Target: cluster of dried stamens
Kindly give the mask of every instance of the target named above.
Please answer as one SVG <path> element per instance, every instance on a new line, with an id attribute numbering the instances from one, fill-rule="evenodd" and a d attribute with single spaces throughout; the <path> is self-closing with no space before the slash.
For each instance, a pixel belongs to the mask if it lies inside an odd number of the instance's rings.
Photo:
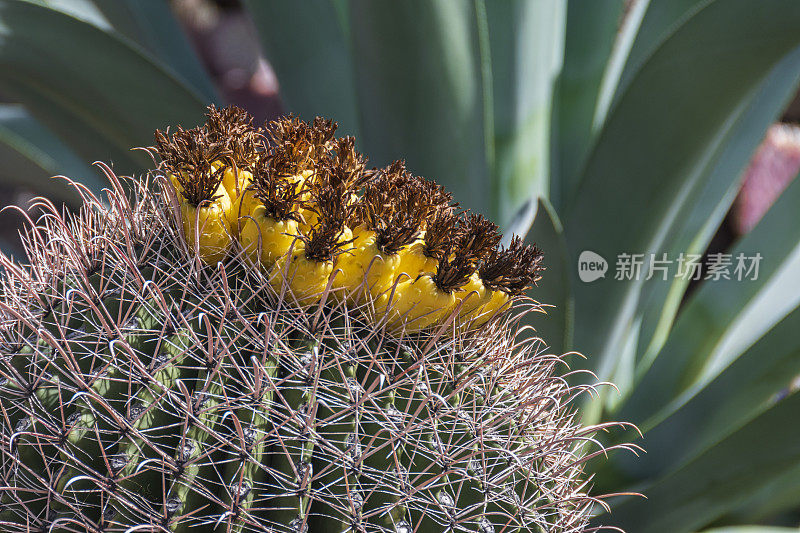
<path id="1" fill-rule="evenodd" d="M 189 131 L 179 127 L 173 134 L 157 132 L 155 151 L 161 159 L 160 168 L 170 179 L 179 194 L 184 235 L 205 262 L 213 265 L 237 249 L 269 272 L 273 287 L 309 306 L 327 295 L 357 304 L 366 304 L 390 322 L 421 330 L 456 315 L 461 323 L 481 324 L 540 278 L 542 253 L 516 237 L 507 248 L 501 246 L 497 226 L 481 216 L 463 212 L 443 188 L 408 171 L 401 160 L 381 169 L 367 169 L 365 158 L 356 151 L 353 137 L 335 138 L 336 123 L 318 118 L 310 124 L 294 117 L 283 118 L 256 129 L 250 116 L 237 108 L 209 108 L 207 124 Z"/>

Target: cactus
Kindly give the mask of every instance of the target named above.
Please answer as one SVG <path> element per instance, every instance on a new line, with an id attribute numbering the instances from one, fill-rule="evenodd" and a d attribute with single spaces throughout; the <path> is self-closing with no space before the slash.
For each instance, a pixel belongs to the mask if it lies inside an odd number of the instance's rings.
<path id="1" fill-rule="evenodd" d="M 562 358 L 545 354 L 542 342 L 520 325 L 527 314 L 542 311 L 537 303 L 520 296 L 540 273 L 541 252 L 517 239 L 504 249 L 492 223 L 460 212 L 442 188 L 409 173 L 401 162 L 370 171 L 350 138 L 334 139 L 335 124 L 319 119 L 311 125 L 290 117 L 257 129 L 240 109 L 210 109 L 205 126 L 156 134 L 157 169 L 141 179 L 120 178 L 101 164 L 112 185 L 100 199 L 76 184 L 84 205 L 77 214 L 62 213 L 44 199 L 37 203 L 45 212 L 23 235 L 29 260 L 23 265 L 2 256 L 0 395 L 0 525 L 3 531 L 394 532 L 561 532 L 585 530 L 593 506 L 603 501 L 587 494 L 585 446 L 597 428 L 580 427 L 572 403 L 579 392 L 557 374 Z"/>

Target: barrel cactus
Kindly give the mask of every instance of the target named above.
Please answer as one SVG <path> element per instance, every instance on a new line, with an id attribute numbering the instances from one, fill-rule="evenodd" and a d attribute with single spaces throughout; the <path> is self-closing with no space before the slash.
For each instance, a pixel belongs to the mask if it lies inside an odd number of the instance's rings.
<path id="1" fill-rule="evenodd" d="M 411 174 L 400 161 L 382 169 L 370 169 L 350 138 L 335 138 L 335 123 L 319 119 L 310 124 L 290 117 L 257 128 L 241 109 L 210 109 L 204 126 L 156 133 L 153 172 L 139 179 L 121 178 L 100 164 L 112 184 L 101 199 L 76 185 L 84 200 L 79 213 L 63 213 L 45 200 L 37 202 L 44 212 L 23 235 L 28 256 L 24 264 L 2 256 L 0 411 L 0 525 L 3 531 L 394 532 L 583 531 L 599 498 L 589 496 L 583 468 L 595 427 L 581 427 L 572 404 L 583 389 L 571 388 L 559 374 L 562 358 L 546 354 L 542 342 L 520 325 L 527 314 L 542 311 L 540 305 L 520 295 L 540 277 L 542 253 L 517 239 L 502 247 L 496 226 L 479 216 L 463 213 L 440 186 Z"/>

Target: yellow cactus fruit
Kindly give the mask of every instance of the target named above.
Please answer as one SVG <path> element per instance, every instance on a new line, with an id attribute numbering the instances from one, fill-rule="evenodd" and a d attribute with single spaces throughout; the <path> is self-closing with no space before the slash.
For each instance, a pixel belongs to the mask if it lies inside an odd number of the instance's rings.
<path id="1" fill-rule="evenodd" d="M 434 207 L 430 216 L 426 221 L 426 228 L 415 241 L 399 252 L 400 262 L 397 271 L 401 281 L 407 279 L 413 280 L 422 274 L 435 274 L 439 261 L 447 252 L 457 234 L 457 224 L 458 220 L 454 208 L 448 205 Z"/>
<path id="2" fill-rule="evenodd" d="M 307 231 L 316 224 L 318 220 L 318 216 L 316 212 L 312 207 L 312 188 L 315 181 L 315 175 L 313 170 L 303 170 L 300 174 L 287 177 L 287 180 L 296 185 L 299 193 L 298 198 L 300 205 L 299 211 L 301 228 Z"/>
<path id="3" fill-rule="evenodd" d="M 398 282 L 398 268 L 402 260 L 403 250 L 415 242 L 420 234 L 422 224 L 431 211 L 431 204 L 425 180 L 411 175 L 401 161 L 396 161 L 366 184 L 363 196 L 355 207 L 355 217 L 360 226 L 354 233 L 355 239 L 353 250 L 346 256 L 342 256 L 340 264 L 342 280 L 337 282 L 351 290 L 361 285 L 366 276 L 368 292 L 373 300 L 377 300 L 381 294 L 389 293 Z"/>
<path id="4" fill-rule="evenodd" d="M 192 249 L 196 248 L 201 259 L 208 264 L 215 264 L 226 256 L 231 246 L 231 239 L 227 222 L 226 213 L 230 206 L 230 200 L 225 191 L 221 186 L 216 189 L 213 200 L 203 202 L 198 206 L 194 206 L 185 199 L 182 194 L 183 189 L 178 178 L 170 174 L 170 179 L 178 194 L 182 226 L 187 242 Z"/>
<path id="5" fill-rule="evenodd" d="M 212 265 L 225 258 L 232 245 L 232 238 L 226 214 L 230 209 L 230 199 L 225 189 L 221 184 L 222 169 L 212 163 L 223 150 L 209 139 L 208 132 L 203 128 L 196 128 L 188 130 L 178 127 L 172 135 L 157 130 L 155 151 L 161 158 L 160 169 L 167 175 L 175 190 L 180 209 L 181 224 L 188 245 L 197 252 L 203 262 Z"/>
<path id="6" fill-rule="evenodd" d="M 269 215 L 267 209 L 264 205 L 257 205 L 240 225 L 239 240 L 245 252 L 253 264 L 260 264 L 267 268 L 271 268 L 279 258 L 286 255 L 288 251 L 298 239 L 299 231 L 297 221 L 292 219 L 277 220 Z"/>
<path id="7" fill-rule="evenodd" d="M 316 224 L 319 217 L 315 189 L 319 187 L 332 187 L 339 188 L 345 196 L 347 207 L 353 206 L 358 202 L 359 198 L 355 191 L 373 176 L 373 172 L 366 172 L 366 159 L 355 150 L 355 141 L 353 137 L 346 137 L 334 140 L 329 146 L 328 157 L 318 162 L 313 173 L 305 170 L 302 179 L 303 183 L 301 199 L 303 204 L 301 211 L 303 223 L 302 228 L 306 231 Z"/>
<path id="8" fill-rule="evenodd" d="M 252 174 L 250 171 L 233 166 L 229 166 L 224 169 L 222 184 L 225 188 L 233 204 L 240 198 L 252 182 Z"/>
<path id="9" fill-rule="evenodd" d="M 457 304 L 462 304 L 459 313 L 459 317 L 469 319 L 474 318 L 475 311 L 485 306 L 491 298 L 491 294 L 484 285 L 477 272 L 473 272 L 467 282 L 461 289 L 457 297 Z"/>
<path id="10" fill-rule="evenodd" d="M 290 116 L 269 123 L 267 127 L 267 135 L 272 145 L 269 156 L 274 173 L 296 189 L 298 205 L 297 210 L 298 214 L 297 218 L 301 231 L 308 231 L 316 222 L 316 214 L 309 208 L 311 201 L 311 191 L 316 181 L 317 168 L 328 156 L 334 141 L 334 134 L 337 126 L 335 122 L 318 118 L 311 124 Z"/>
<path id="11" fill-rule="evenodd" d="M 432 257 L 427 257 L 424 252 L 425 246 L 424 233 L 398 254 L 400 258 L 397 270 L 397 275 L 402 277 L 401 281 L 409 279 L 414 279 L 422 273 L 431 273 L 435 272 L 438 261 Z"/>
<path id="12" fill-rule="evenodd" d="M 473 278 L 478 254 L 485 252 L 486 243 L 496 242 L 496 233 L 484 235 L 485 239 L 474 239 L 478 227 L 484 227 L 482 217 L 472 217 L 464 224 L 459 224 L 453 238 L 443 242 L 443 248 L 434 273 L 424 273 L 415 278 L 398 284 L 392 303 L 380 302 L 388 307 L 388 323 L 397 329 L 401 327 L 410 332 L 418 331 L 445 321 L 454 313 L 458 305 L 473 286 L 469 285 Z"/>
<path id="13" fill-rule="evenodd" d="M 245 111 L 235 106 L 219 109 L 212 105 L 209 109 L 205 128 L 208 133 L 209 140 L 219 146 L 220 152 L 212 165 L 223 169 L 222 183 L 228 193 L 232 203 L 235 205 L 248 186 L 252 178 L 250 170 L 263 152 L 263 135 L 252 126 L 253 117 Z"/>
<path id="14" fill-rule="evenodd" d="M 430 226 L 436 233 L 441 230 L 440 224 L 451 228 L 451 238 L 444 238 L 440 241 L 442 246 L 434 273 L 423 273 L 398 285 L 393 302 L 389 306 L 389 323 L 396 328 L 404 327 L 406 331 L 417 331 L 447 320 L 454 312 L 462 298 L 474 272 L 478 254 L 485 252 L 486 244 L 496 242 L 496 233 L 484 235 L 476 239 L 477 229 L 485 227 L 482 217 L 472 217 L 464 224 L 459 224 L 453 229 L 454 224 L 446 215 Z"/>
<path id="15" fill-rule="evenodd" d="M 222 187 L 219 188 L 215 200 L 195 206 L 185 201 L 180 201 L 180 208 L 181 218 L 184 234 L 190 247 L 196 249 L 201 259 L 207 264 L 213 265 L 225 258 L 232 244 L 225 211 L 230 208 L 230 200 Z"/>
<path id="16" fill-rule="evenodd" d="M 394 329 L 420 331 L 441 326 L 445 321 L 454 320 L 453 327 L 459 332 L 487 322 L 539 278 L 541 252 L 515 239 L 507 249 L 500 248 L 497 227 L 482 217 L 458 212 L 450 194 L 433 182 L 411 174 L 399 160 L 382 169 L 366 169 L 366 159 L 356 151 L 353 137 L 334 138 L 336 123 L 318 118 L 310 124 L 291 116 L 267 123 L 266 128 L 253 128 L 251 115 L 237 108 L 217 109 L 211 106 L 204 126 L 188 130 L 179 127 L 172 133 L 157 132 L 155 152 L 161 157 L 160 169 L 174 183 L 186 243 L 209 265 L 227 259 L 235 242 L 240 253 L 267 273 L 270 284 L 289 299 L 303 306 L 318 304 L 327 293 L 364 311 L 369 319 L 385 322 Z"/>
<path id="17" fill-rule="evenodd" d="M 535 284 L 541 278 L 540 273 L 544 268 L 541 264 L 543 257 L 542 252 L 535 246 L 525 245 L 520 237 L 515 236 L 507 248 L 496 247 L 488 253 L 484 261 L 478 270 L 478 276 L 486 291 L 480 301 L 482 305 L 466 313 L 462 307 L 461 317 L 472 320 L 474 326 L 479 326 L 485 323 L 498 313 L 504 310 L 511 298 L 524 292 L 531 284 Z"/>
<path id="18" fill-rule="evenodd" d="M 232 233 L 238 237 L 239 228 L 238 220 L 242 212 L 241 205 L 242 196 L 252 181 L 252 168 L 263 153 L 263 135 L 252 126 L 252 117 L 242 109 L 231 107 L 220 110 L 211 105 L 207 114 L 206 128 L 210 138 L 223 148 L 215 164 L 223 170 L 222 183 L 231 199 L 231 207 L 226 213 Z"/>
<path id="19" fill-rule="evenodd" d="M 501 238 L 496 225 L 479 214 L 473 214 L 459 221 L 455 248 L 452 253 L 463 257 L 467 261 L 476 266 L 492 251 L 496 248 Z M 460 307 L 459 312 L 460 318 L 459 322 L 463 322 L 465 318 L 472 318 L 471 313 L 486 304 L 489 298 L 485 286 L 474 268 L 456 295 L 456 304 Z"/>
<path id="20" fill-rule="evenodd" d="M 411 332 L 419 331 L 443 320 L 453 309 L 456 301 L 454 293 L 440 289 L 430 275 L 422 275 L 416 279 L 400 282 L 390 305 L 388 297 L 384 297 L 376 306 L 382 310 L 387 307 L 389 315 L 387 320 L 393 327 L 398 328 L 403 325 L 406 331 Z M 380 311 L 376 310 L 376 314 L 380 315 Z"/>
<path id="21" fill-rule="evenodd" d="M 259 158 L 252 167 L 250 187 L 242 194 L 238 207 L 237 226 L 239 230 L 239 241 L 245 253 L 254 264 L 260 264 L 268 271 L 278 259 L 287 253 L 292 245 L 298 240 L 300 233 L 299 222 L 300 194 L 298 181 L 284 176 L 280 170 L 282 163 L 274 159 L 270 153 Z"/>
<path id="22" fill-rule="evenodd" d="M 301 250 L 290 254 L 286 254 L 277 259 L 270 273 L 270 283 L 279 294 L 282 290 L 284 283 L 288 283 L 292 297 L 285 298 L 289 301 L 295 300 L 299 306 L 309 306 L 317 303 L 327 286 L 329 277 L 333 269 L 333 261 L 318 262 L 307 258 L 301 245 Z"/>
<path id="23" fill-rule="evenodd" d="M 472 325 L 477 326 L 482 325 L 504 310 L 510 299 L 510 295 L 502 289 L 487 292 L 483 299 L 484 303 L 477 311 L 473 311 L 474 321 Z"/>
<path id="24" fill-rule="evenodd" d="M 230 205 L 225 214 L 230 229 L 234 237 L 238 238 L 240 229 L 239 218 L 242 212 L 242 202 L 243 196 L 252 179 L 252 174 L 248 171 L 239 169 L 235 167 L 224 167 L 223 172 L 222 185 L 225 189 L 230 199 Z"/>
<path id="25" fill-rule="evenodd" d="M 330 283 L 329 279 L 333 271 L 336 257 L 342 253 L 342 249 L 352 241 L 352 232 L 344 225 L 348 213 L 346 201 L 347 197 L 344 184 L 332 184 L 328 182 L 314 188 L 314 199 L 318 207 L 319 222 L 307 232 L 300 232 L 301 245 L 297 251 L 282 257 L 276 262 L 269 280 L 278 291 L 287 283 L 299 305 L 308 306 L 318 302 Z"/>
<path id="26" fill-rule="evenodd" d="M 394 281 L 396 269 L 399 263 L 399 258 L 397 254 L 385 253 L 377 247 L 377 234 L 361 225 L 352 230 L 352 244 L 345 249 L 338 257 L 332 287 L 337 290 L 337 294 L 350 296 L 350 301 L 363 301 L 363 297 L 369 294 L 376 296 L 387 291 Z"/>
<path id="27" fill-rule="evenodd" d="M 222 162 L 224 166 L 233 167 L 241 170 L 249 169 L 263 152 L 264 135 L 252 125 L 253 117 L 243 109 L 234 106 L 218 109 L 212 105 L 206 114 L 207 120 L 204 128 L 210 141 L 219 147 L 219 152 L 214 158 Z"/>
<path id="28" fill-rule="evenodd" d="M 259 234 L 256 229 L 260 229 L 262 243 L 272 239 L 277 242 L 276 246 L 283 246 L 283 252 L 276 255 L 265 250 L 265 264 L 268 266 L 288 249 L 288 245 L 300 231 L 301 223 L 301 197 L 300 188 L 303 182 L 295 176 L 284 178 L 278 177 L 270 166 L 267 158 L 255 165 L 253 172 L 248 172 L 245 176 L 247 187 L 241 194 L 232 209 L 230 215 L 231 226 L 238 234 L 243 247 L 253 259 L 258 248 Z M 272 231 L 271 225 L 279 222 L 286 223 Z M 259 184 L 255 183 L 254 173 L 259 174 Z M 289 241 L 280 237 L 286 234 L 290 236 Z"/>

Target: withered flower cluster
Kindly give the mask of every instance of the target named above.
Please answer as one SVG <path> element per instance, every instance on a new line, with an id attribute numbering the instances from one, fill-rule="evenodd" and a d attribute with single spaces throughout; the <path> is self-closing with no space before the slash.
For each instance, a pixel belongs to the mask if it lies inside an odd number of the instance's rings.
<path id="1" fill-rule="evenodd" d="M 249 114 L 233 106 L 221 110 L 211 107 L 206 125 L 189 130 L 178 127 L 173 134 L 157 132 L 155 151 L 161 159 L 160 169 L 174 178 L 185 201 L 194 206 L 213 201 L 226 192 L 231 206 L 225 208 L 232 249 L 235 239 L 268 269 L 272 268 L 286 247 L 286 235 L 294 238 L 291 248 L 313 263 L 334 262 L 347 276 L 348 262 L 367 246 L 384 260 L 395 258 L 402 269 L 379 274 L 389 280 L 380 287 L 396 285 L 401 278 L 411 282 L 427 274 L 440 292 L 447 294 L 476 291 L 481 298 L 500 290 L 506 299 L 523 293 L 541 277 L 542 251 L 516 238 L 503 248 L 497 226 L 480 215 L 461 209 L 444 187 L 410 172 L 403 161 L 395 161 L 384 168 L 368 168 L 366 158 L 356 150 L 353 137 L 335 137 L 337 123 L 317 117 L 311 124 L 291 115 L 256 128 Z M 404 258 L 413 251 L 427 267 L 411 268 Z M 214 261 L 229 252 L 214 249 L 206 254 Z M 202 257 L 205 232 L 199 238 Z M 244 227 L 253 220 L 258 229 Z M 215 246 L 225 239 L 217 238 Z"/>

